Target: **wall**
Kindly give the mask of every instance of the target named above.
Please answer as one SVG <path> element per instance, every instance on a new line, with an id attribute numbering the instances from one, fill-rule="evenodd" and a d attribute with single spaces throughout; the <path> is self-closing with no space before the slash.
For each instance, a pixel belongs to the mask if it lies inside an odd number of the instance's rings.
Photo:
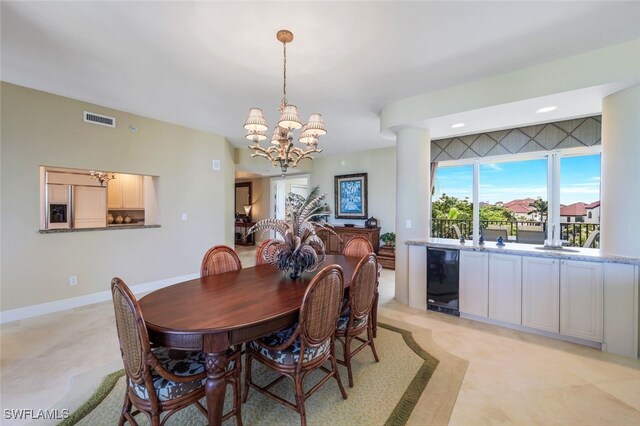
<path id="1" fill-rule="evenodd" d="M 223 137 L 5 83 L 1 84 L 1 230 L 1 311 L 5 311 L 27 306 L 87 295 L 109 290 L 111 277 L 120 276 L 130 285 L 166 280 L 198 272 L 202 255 L 213 244 L 233 244 L 233 187 L 234 175 L 233 150 Z M 159 176 L 157 189 L 159 228 L 50 234 L 39 234 L 39 170 L 40 165 L 132 173 Z M 82 119 L 84 110 L 116 117 L 116 129 L 84 123 Z M 67 278 L 77 274 L 78 285 L 70 288 Z M 212 170 L 212 159 L 221 160 L 221 171 Z M 188 213 L 188 221 L 181 221 L 181 213 Z M 130 125 L 137 127 L 136 133 L 129 130 Z"/>
<path id="2" fill-rule="evenodd" d="M 382 228 L 382 233 L 395 231 L 396 153 L 395 147 L 382 149 L 365 151 L 343 155 L 327 156 L 319 155 L 313 162 L 313 171 L 311 175 L 310 188 L 320 184 L 320 191 L 327 194 L 326 200 L 332 211 L 328 222 L 337 224 L 352 223 L 359 225 L 364 225 L 364 220 L 344 220 L 335 218 L 335 205 L 334 176 L 367 172 L 368 176 L 368 217 L 374 216 Z"/>

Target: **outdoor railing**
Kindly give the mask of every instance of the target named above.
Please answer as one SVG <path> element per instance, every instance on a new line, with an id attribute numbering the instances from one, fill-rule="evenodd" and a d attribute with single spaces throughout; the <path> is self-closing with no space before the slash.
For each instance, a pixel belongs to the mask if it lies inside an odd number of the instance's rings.
<path id="1" fill-rule="evenodd" d="M 582 247 L 592 231 L 599 230 L 599 224 L 595 223 L 573 222 L 571 223 L 560 223 L 560 238 L 565 241 L 563 245 Z M 463 235 L 468 239 L 472 233 L 473 225 L 472 220 L 446 219 L 433 219 L 432 224 L 432 235 L 436 238 L 457 238 L 452 225 L 457 225 Z M 516 241 L 517 228 L 535 227 L 546 232 L 546 222 L 536 221 L 481 221 L 481 228 L 483 229 L 489 226 L 499 227 L 506 230 L 510 241 Z M 600 239 L 596 238 L 593 247 L 598 248 Z"/>

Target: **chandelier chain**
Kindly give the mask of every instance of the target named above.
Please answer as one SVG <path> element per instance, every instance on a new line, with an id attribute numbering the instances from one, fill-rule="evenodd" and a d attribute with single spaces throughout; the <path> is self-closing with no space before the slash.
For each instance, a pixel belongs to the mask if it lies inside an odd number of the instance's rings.
<path id="1" fill-rule="evenodd" d="M 283 100 L 282 98 L 283 107 L 287 104 L 286 91 L 286 67 L 287 63 L 286 54 L 286 42 L 283 42 L 283 52 L 284 50 L 283 56 L 284 60 L 283 61 L 284 65 L 283 72 Z"/>

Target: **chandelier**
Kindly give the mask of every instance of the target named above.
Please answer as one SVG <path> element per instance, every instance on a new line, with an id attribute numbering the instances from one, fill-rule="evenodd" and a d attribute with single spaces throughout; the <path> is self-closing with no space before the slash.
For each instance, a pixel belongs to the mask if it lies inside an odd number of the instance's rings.
<path id="1" fill-rule="evenodd" d="M 296 106 L 289 104 L 286 95 L 286 47 L 293 39 L 293 34 L 287 30 L 279 30 L 276 36 L 283 45 L 284 68 L 283 79 L 283 96 L 279 107 L 280 117 L 271 139 L 271 146 L 263 147 L 259 143 L 267 138 L 266 131 L 269 129 L 261 108 L 251 108 L 243 128 L 247 130 L 246 138 L 254 142 L 249 147 L 252 151 L 251 157 L 259 156 L 268 159 L 274 167 L 280 167 L 283 178 L 289 167 L 296 167 L 299 161 L 305 158 L 314 159 L 310 154 L 323 151 L 317 147 L 319 136 L 326 134 L 323 118 L 321 114 L 315 113 L 311 115 L 307 123 L 303 125 Z M 301 129 L 298 141 L 304 145 L 304 149 L 293 145 L 293 130 Z"/>
<path id="2" fill-rule="evenodd" d="M 90 178 L 91 178 L 99 182 L 102 187 L 106 181 L 107 182 L 116 178 L 113 172 L 111 172 L 111 176 L 110 177 L 108 172 L 94 171 L 90 171 Z"/>

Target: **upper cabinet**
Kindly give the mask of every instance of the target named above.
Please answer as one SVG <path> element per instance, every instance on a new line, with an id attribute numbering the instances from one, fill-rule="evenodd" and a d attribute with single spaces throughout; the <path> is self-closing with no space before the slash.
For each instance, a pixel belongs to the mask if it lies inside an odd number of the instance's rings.
<path id="1" fill-rule="evenodd" d="M 108 209 L 124 209 L 128 210 L 137 209 L 144 209 L 144 191 L 143 176 L 139 175 L 123 174 L 115 174 L 115 179 L 108 181 Z"/>

